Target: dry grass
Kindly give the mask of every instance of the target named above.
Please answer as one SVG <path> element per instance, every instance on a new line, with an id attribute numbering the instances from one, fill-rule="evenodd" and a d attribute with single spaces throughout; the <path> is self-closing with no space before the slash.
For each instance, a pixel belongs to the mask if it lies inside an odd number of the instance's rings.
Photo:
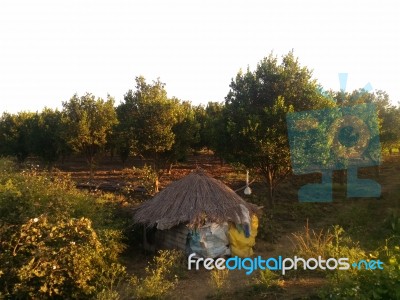
<path id="1" fill-rule="evenodd" d="M 308 222 L 308 218 L 305 228 L 304 226 L 304 231 L 297 233 L 292 233 L 293 238 L 291 240 L 296 250 L 296 253 L 308 258 L 321 256 L 322 257 L 328 257 L 329 253 L 332 243 L 335 237 L 329 230 L 325 231 L 322 229 L 319 231 L 310 230 Z"/>
<path id="2" fill-rule="evenodd" d="M 229 270 L 227 269 L 220 270 L 216 269 L 213 269 L 210 273 L 210 282 L 211 286 L 217 290 L 217 291 L 221 291 L 223 288 L 227 287 L 228 281 L 227 281 L 229 273 Z"/>

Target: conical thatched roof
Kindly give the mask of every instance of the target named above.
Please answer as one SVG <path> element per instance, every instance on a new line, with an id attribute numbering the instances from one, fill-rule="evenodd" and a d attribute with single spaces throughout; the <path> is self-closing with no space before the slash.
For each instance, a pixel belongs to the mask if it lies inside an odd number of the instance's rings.
<path id="1" fill-rule="evenodd" d="M 248 210 L 250 214 L 257 213 L 258 207 L 254 205 L 246 202 L 230 188 L 218 180 L 214 179 L 201 170 L 194 170 L 190 174 L 179 180 L 172 183 L 150 200 L 145 202 L 134 211 L 134 219 L 135 223 L 140 223 L 150 227 L 157 226 L 158 229 L 168 229 L 182 223 L 188 223 L 192 226 L 201 225 L 205 218 L 209 221 L 218 223 L 226 221 L 231 221 L 238 224 L 243 223 L 243 211 Z"/>

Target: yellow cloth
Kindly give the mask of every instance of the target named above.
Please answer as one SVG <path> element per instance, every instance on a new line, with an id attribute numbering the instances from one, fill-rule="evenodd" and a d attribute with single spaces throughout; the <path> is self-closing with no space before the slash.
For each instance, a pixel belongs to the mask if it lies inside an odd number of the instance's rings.
<path id="1" fill-rule="evenodd" d="M 228 236 L 230 243 L 231 252 L 232 256 L 249 257 L 253 255 L 253 251 L 252 247 L 255 245 L 255 238 L 257 234 L 258 223 L 258 219 L 256 215 L 252 215 L 251 220 L 250 237 L 246 238 L 244 232 L 237 231 L 236 224 L 230 223 L 229 227 Z"/>

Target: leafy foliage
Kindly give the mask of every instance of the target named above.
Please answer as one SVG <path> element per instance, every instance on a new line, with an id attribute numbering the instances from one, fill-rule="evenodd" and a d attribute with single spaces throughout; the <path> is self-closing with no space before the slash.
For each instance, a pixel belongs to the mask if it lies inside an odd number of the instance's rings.
<path id="1" fill-rule="evenodd" d="M 379 269 L 372 270 L 364 267 L 358 268 L 351 268 L 348 270 L 333 270 L 324 272 L 328 279 L 328 285 L 323 288 L 320 292 L 321 298 L 338 299 L 398 299 L 400 295 L 400 249 L 398 245 L 399 237 L 394 237 L 387 239 L 384 245 L 377 250 L 369 253 L 368 254 L 363 250 L 347 236 L 342 228 L 336 225 L 332 230 L 315 232 L 306 227 L 304 232 L 295 234 L 293 242 L 296 247 L 296 255 L 306 258 L 316 257 L 321 256 L 322 258 L 335 257 L 335 258 L 344 257 L 348 258 L 350 263 L 362 260 L 369 261 L 372 259 L 383 261 L 383 270 Z"/>
<path id="2" fill-rule="evenodd" d="M 98 155 L 106 144 L 108 135 L 113 127 L 118 122 L 114 106 L 114 100 L 109 96 L 106 102 L 102 98 L 95 99 L 95 95 L 87 94 L 79 98 L 76 94 L 67 102 L 63 102 L 63 111 L 65 119 L 65 125 L 68 129 L 66 137 L 69 145 L 77 152 L 82 153 L 86 158 L 91 170 L 91 177 L 93 174 L 93 169 L 95 162 L 96 155 Z"/>
<path id="3" fill-rule="evenodd" d="M 190 150 L 192 150 L 199 141 L 200 137 L 199 133 L 200 125 L 196 119 L 195 112 L 190 102 L 184 101 L 178 105 L 176 113 L 177 117 L 177 123 L 173 126 L 172 130 L 175 136 L 173 146 L 172 144 L 171 150 L 165 152 L 164 156 L 168 162 L 173 163 L 180 161 L 185 160 Z"/>
<path id="4" fill-rule="evenodd" d="M 205 110 L 204 126 L 203 127 L 202 136 L 206 146 L 212 150 L 221 159 L 230 157 L 229 145 L 230 137 L 228 133 L 227 122 L 227 116 L 226 112 L 225 107 L 222 103 L 214 102 L 209 102 L 206 107 Z"/>
<path id="5" fill-rule="evenodd" d="M 241 70 L 230 84 L 231 89 L 226 97 L 227 131 L 230 138 L 230 151 L 232 159 L 243 163 L 248 167 L 257 169 L 264 177 L 269 190 L 268 197 L 270 206 L 272 206 L 274 197 L 274 191 L 276 187 L 290 172 L 290 158 L 285 116 L 288 112 L 333 106 L 318 90 L 318 83 L 312 79 L 311 72 L 306 67 L 301 67 L 293 52 L 290 52 L 282 58 L 280 65 L 276 56 L 271 55 L 263 59 L 257 66 L 256 70 L 252 72 L 248 69 L 244 74 Z"/>
<path id="6" fill-rule="evenodd" d="M 0 153 L 3 155 L 13 156 L 17 158 L 19 162 L 23 162 L 28 157 L 32 150 L 32 141 L 31 137 L 33 125 L 34 115 L 33 113 L 25 112 L 21 112 L 14 115 L 6 113 L 3 114 L 0 120 Z"/>
<path id="7" fill-rule="evenodd" d="M 84 218 L 76 219 L 59 220 L 56 224 L 50 223 L 46 216 L 41 215 L 21 225 L 8 226 L 2 225 L 1 261 L 8 266 L 3 276 L 7 279 L 5 286 L 10 293 L 21 298 L 39 296 L 43 298 L 59 296 L 78 297 L 93 294 L 100 282 L 99 277 L 101 268 L 108 268 L 105 259 L 107 247 L 101 243 L 89 220 Z"/>
<path id="8" fill-rule="evenodd" d="M 35 170 L 25 170 L 18 172 L 15 166 L 6 159 L 0 159 L 0 219 L 10 224 L 21 224 L 26 222 L 30 219 L 46 213 L 52 222 L 56 222 L 61 218 L 68 217 L 79 218 L 84 216 L 89 218 L 98 226 L 111 223 L 112 215 L 112 207 L 105 201 L 101 198 L 96 198 L 86 193 L 81 192 L 74 188 L 74 184 L 70 179 L 60 177 L 52 178 L 46 173 L 42 174 Z"/>
<path id="9" fill-rule="evenodd" d="M 380 137 L 383 148 L 388 150 L 391 155 L 393 148 L 398 148 L 400 144 L 400 126 L 397 125 L 400 124 L 400 109 L 397 107 L 390 107 L 382 112 L 382 125 Z"/>
<path id="10" fill-rule="evenodd" d="M 259 276 L 255 278 L 255 283 L 263 286 L 268 289 L 277 289 L 282 288 L 284 281 L 279 279 L 279 275 L 276 273 L 268 269 L 267 269 L 259 271 Z"/>
<path id="11" fill-rule="evenodd" d="M 112 268 L 122 269 L 117 260 L 118 255 L 125 248 L 121 242 L 122 236 L 114 219 L 113 207 L 101 198 L 96 199 L 88 194 L 76 190 L 70 181 L 59 178 L 50 179 L 47 175 L 38 174 L 35 170 L 31 171 L 17 172 L 14 166 L 9 161 L 2 159 L 0 163 L 0 263 L 1 267 L 0 288 L 1 293 L 7 296 L 21 298 L 86 298 L 94 296 L 98 291 L 111 284 L 111 277 L 107 275 Z"/>
<path id="12" fill-rule="evenodd" d="M 125 191 L 127 194 L 131 194 L 138 187 L 138 183 L 141 188 L 143 187 L 146 192 L 151 195 L 155 193 L 154 187 L 154 183 L 157 179 L 157 175 L 154 171 L 154 169 L 147 165 L 146 165 L 141 168 L 131 167 L 133 168 L 127 168 L 123 170 L 124 175 L 126 179 L 130 183 L 126 186 Z M 136 185 L 132 183 L 134 181 Z"/>
<path id="13" fill-rule="evenodd" d="M 359 269 L 356 268 L 354 272 L 336 272 L 328 276 L 329 282 L 327 287 L 320 292 L 321 296 L 325 298 L 336 299 L 399 299 L 400 295 L 400 248 L 398 245 L 398 239 L 396 239 L 397 243 L 390 243 L 390 240 L 387 240 L 385 245 L 370 255 L 370 259 L 378 259 L 384 263 L 383 270 Z"/>
<path id="14" fill-rule="evenodd" d="M 116 129 L 119 136 L 119 153 L 124 161 L 130 153 L 134 153 L 152 161 L 152 168 L 157 175 L 154 185 L 154 190 L 158 192 L 158 184 L 159 178 L 171 164 L 181 159 L 184 159 L 187 153 L 200 137 L 198 135 L 199 125 L 196 120 L 194 110 L 189 102 L 181 102 L 175 98 L 168 98 L 165 88 L 165 84 L 157 80 L 149 84 L 143 77 L 136 77 L 136 91 L 129 90 L 124 97 L 124 101 L 117 108 L 118 115 L 120 122 Z"/>
<path id="15" fill-rule="evenodd" d="M 231 105 L 227 109 L 230 114 L 228 129 L 231 135 L 234 160 L 238 160 L 250 168 L 253 168 L 263 175 L 268 188 L 269 204 L 272 206 L 275 187 L 290 173 L 290 152 L 288 143 L 285 117 L 287 112 L 294 111 L 291 106 L 286 106 L 283 98 L 278 98 L 272 107 L 267 107 L 256 114 L 249 114 L 243 110 L 239 112 L 230 112 Z"/>
<path id="16" fill-rule="evenodd" d="M 159 298 L 164 295 L 176 286 L 178 280 L 176 275 L 171 272 L 178 263 L 181 258 L 182 254 L 181 252 L 174 250 L 160 250 L 153 260 L 145 269 L 146 275 L 144 278 L 139 278 L 134 275 L 131 279 L 131 283 L 135 288 L 135 296 L 140 299 L 147 298 Z"/>
<path id="17" fill-rule="evenodd" d="M 158 80 L 150 84 L 146 83 L 144 77 L 136 77 L 136 91 L 129 90 L 124 97 L 124 101 L 118 106 L 119 115 L 124 116 L 122 121 L 127 123 L 120 123 L 124 130 L 131 130 L 130 135 L 131 140 L 138 143 L 140 154 L 144 155 L 148 153 L 155 154 L 171 149 L 174 141 L 174 135 L 171 128 L 176 124 L 176 120 L 174 112 L 176 101 L 168 99 L 164 84 Z"/>
<path id="18" fill-rule="evenodd" d="M 62 118 L 62 113 L 57 110 L 53 110 L 46 108 L 40 113 L 36 113 L 34 117 L 34 122 L 31 136 L 32 146 L 32 153 L 40 157 L 45 164 L 51 169 L 54 164 L 58 161 L 60 157 L 69 154 L 72 150 L 67 143 L 66 139 L 66 127 Z"/>

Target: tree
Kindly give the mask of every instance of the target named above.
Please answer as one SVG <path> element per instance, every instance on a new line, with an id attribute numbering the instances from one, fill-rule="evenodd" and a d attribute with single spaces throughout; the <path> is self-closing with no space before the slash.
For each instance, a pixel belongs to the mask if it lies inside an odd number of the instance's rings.
<path id="1" fill-rule="evenodd" d="M 80 97 L 76 94 L 68 101 L 63 103 L 63 112 L 65 120 L 65 124 L 68 128 L 67 135 L 67 141 L 74 151 L 81 153 L 84 155 L 90 168 L 90 177 L 92 180 L 96 158 L 101 152 L 107 141 L 107 137 L 114 125 L 118 123 L 114 106 L 114 100 L 109 95 L 106 101 L 100 98 L 95 99 L 94 95 L 88 93 Z"/>
<path id="2" fill-rule="evenodd" d="M 398 148 L 400 144 L 400 108 L 396 107 L 390 107 L 384 111 L 382 117 L 382 125 L 380 137 L 383 148 L 387 149 L 391 155 L 393 148 Z"/>
<path id="3" fill-rule="evenodd" d="M 208 147 L 207 143 L 208 143 L 205 136 L 205 129 L 206 113 L 204 105 L 201 104 L 194 107 L 193 106 L 194 116 L 195 121 L 198 125 L 198 138 L 194 144 L 192 146 L 194 151 L 199 151 L 203 149 L 204 148 Z"/>
<path id="4" fill-rule="evenodd" d="M 213 151 L 216 156 L 220 158 L 221 164 L 223 164 L 224 158 L 227 159 L 230 153 L 229 140 L 229 135 L 227 131 L 227 118 L 224 104 L 216 102 L 209 102 L 205 109 L 205 117 L 203 129 L 203 138 L 206 142 L 207 147 Z"/>
<path id="5" fill-rule="evenodd" d="M 248 69 L 244 74 L 241 70 L 232 82 L 225 102 L 226 108 L 226 121 L 229 138 L 229 143 L 231 155 L 228 159 L 240 162 L 250 168 L 255 168 L 265 179 L 268 189 L 268 204 L 273 205 L 275 188 L 290 172 L 290 152 L 287 138 L 286 119 L 286 113 L 294 111 L 300 111 L 328 107 L 334 104 L 320 92 L 321 88 L 312 77 L 312 72 L 305 67 L 301 67 L 293 52 L 290 52 L 282 58 L 280 65 L 276 56 L 270 55 L 261 61 L 253 73 Z"/>
<path id="6" fill-rule="evenodd" d="M 116 108 L 118 123 L 114 128 L 113 132 L 111 136 L 111 143 L 114 143 L 114 147 L 124 166 L 129 156 L 133 154 L 137 154 L 137 143 L 136 138 L 134 134 L 135 126 L 133 117 L 130 111 L 126 109 L 130 106 L 126 103 L 122 103 Z"/>
<path id="7" fill-rule="evenodd" d="M 231 135 L 231 143 L 233 156 L 231 160 L 237 161 L 250 168 L 256 169 L 264 178 L 268 189 L 268 193 L 267 197 L 269 206 L 272 206 L 274 201 L 274 193 L 276 188 L 281 181 L 287 177 L 291 170 L 290 165 L 290 151 L 287 136 L 286 120 L 285 120 L 287 112 L 293 112 L 293 107 L 286 105 L 283 98 L 280 96 L 272 107 L 267 107 L 257 115 L 250 115 L 246 116 L 247 124 L 245 125 L 235 122 L 233 118 L 229 121 L 228 129 Z"/>
<path id="8" fill-rule="evenodd" d="M 121 133 L 124 138 L 120 140 L 120 147 L 128 152 L 135 152 L 152 161 L 152 168 L 156 175 L 155 185 L 154 190 L 158 192 L 159 179 L 166 168 L 165 152 L 171 150 L 175 141 L 175 136 L 173 129 L 178 122 L 177 118 L 179 101 L 176 99 L 168 99 L 164 84 L 159 79 L 150 84 L 146 83 L 145 77 L 136 77 L 136 91 L 129 90 L 124 97 L 124 101 L 118 106 L 117 110 L 119 113 Z"/>
<path id="9" fill-rule="evenodd" d="M 335 93 L 334 98 L 339 106 L 350 106 L 359 104 L 370 103 L 374 104 L 376 109 L 380 130 L 380 140 L 383 148 L 390 152 L 399 145 L 400 137 L 400 130 L 398 125 L 400 121 L 400 109 L 390 104 L 389 95 L 384 91 L 378 90 L 374 92 L 369 92 L 363 89 L 359 89 L 349 93 L 347 93 L 342 91 Z"/>
<path id="10" fill-rule="evenodd" d="M 40 113 L 36 113 L 34 117 L 34 123 L 31 137 L 33 150 L 33 154 L 34 154 L 41 158 L 51 172 L 54 165 L 62 155 L 65 155 L 71 151 L 65 139 L 65 134 L 66 128 L 63 123 L 61 111 L 46 108 Z"/>
<path id="11" fill-rule="evenodd" d="M 4 113 L 1 118 L 0 123 L 0 150 L 1 154 L 6 155 L 18 157 L 17 158 L 19 162 L 24 162 L 29 155 L 32 151 L 31 137 L 34 120 L 34 113 L 25 112 L 21 112 L 13 115 L 12 114 Z"/>
<path id="12" fill-rule="evenodd" d="M 172 127 L 172 131 L 174 135 L 174 142 L 172 145 L 171 149 L 164 152 L 163 156 L 169 166 L 168 169 L 170 171 L 173 164 L 179 161 L 185 160 L 189 152 L 194 149 L 194 148 L 200 139 L 200 125 L 196 119 L 195 111 L 192 106 L 190 102 L 186 101 L 180 102 L 179 100 L 175 99 L 179 103 L 176 107 L 176 124 Z"/>
<path id="13" fill-rule="evenodd" d="M 233 106 L 247 106 L 247 110 L 256 112 L 261 110 L 265 107 L 272 107 L 279 96 L 284 97 L 286 105 L 292 105 L 296 111 L 301 111 L 322 108 L 332 105 L 331 101 L 325 97 L 321 91 L 321 87 L 316 80 L 312 78 L 312 72 L 307 68 L 301 66 L 297 58 L 295 58 L 292 51 L 282 57 L 282 62 L 279 64 L 277 57 L 272 54 L 262 60 L 258 63 L 255 71 L 251 72 L 249 67 L 245 73 L 240 69 L 235 79 L 230 83 L 230 90 L 225 100 Z"/>

